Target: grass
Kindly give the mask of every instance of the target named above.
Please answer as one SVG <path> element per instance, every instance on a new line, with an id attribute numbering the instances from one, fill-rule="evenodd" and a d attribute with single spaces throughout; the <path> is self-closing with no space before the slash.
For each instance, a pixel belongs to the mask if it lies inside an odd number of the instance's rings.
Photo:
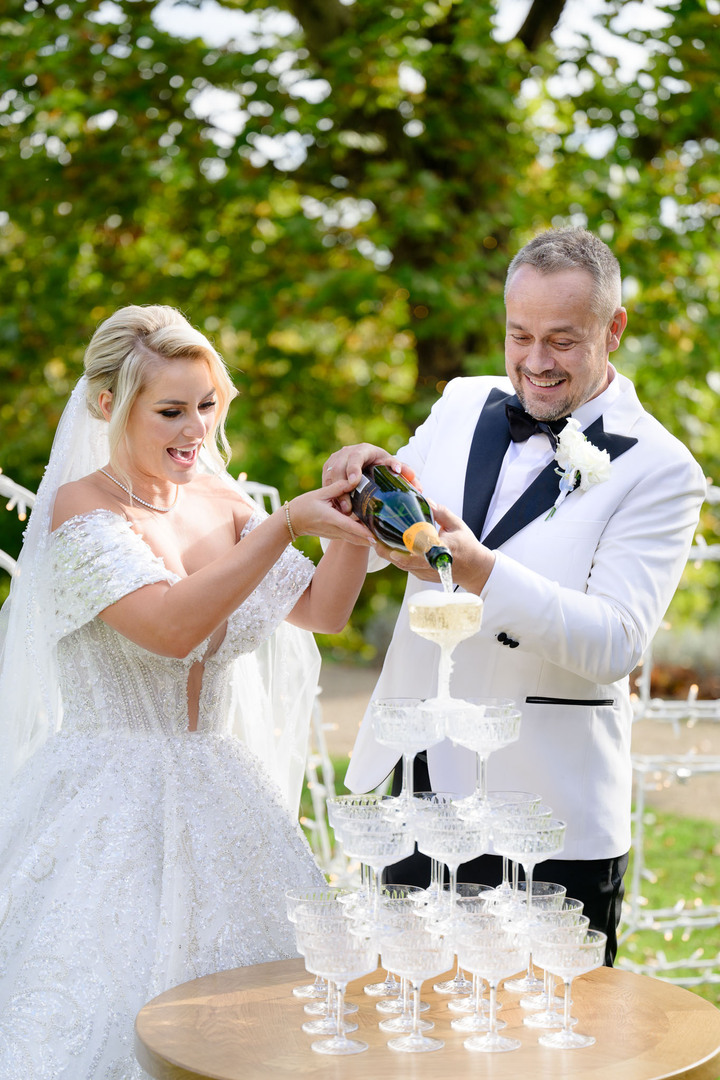
<path id="1" fill-rule="evenodd" d="M 644 860 L 647 877 L 642 880 L 638 910 L 682 908 L 685 913 L 720 904 L 720 823 L 692 819 L 648 810 L 644 816 L 645 833 Z M 666 973 L 658 970 L 658 961 L 677 963 L 692 956 L 700 962 L 714 961 L 710 970 L 716 978 L 720 976 L 720 925 L 638 930 L 622 938 L 617 960 L 620 966 L 627 960 L 627 966 L 641 965 L 677 980 L 684 977 L 701 978 L 702 970 L 680 966 Z M 720 982 L 704 981 L 688 987 L 720 1008 Z M 347 792 L 342 782 L 348 763 L 346 758 L 333 759 L 337 794 Z M 305 787 L 301 804 L 301 816 L 312 817 L 312 803 Z M 633 853 L 625 879 L 626 893 L 630 893 L 633 871 Z M 627 920 L 620 928 L 621 935 L 627 932 Z"/>
<path id="2" fill-rule="evenodd" d="M 301 796 L 299 815 L 300 821 L 312 849 L 317 858 L 320 854 L 318 844 L 311 828 L 306 825 L 306 821 L 312 821 L 314 816 L 313 805 L 306 775 Z M 343 781 L 349 762 L 349 757 L 332 758 L 332 764 L 334 772 L 334 779 L 335 795 L 350 794 Z M 334 847 L 334 835 L 330 828 L 330 844 Z"/>
<path id="3" fill-rule="evenodd" d="M 647 876 L 641 883 L 638 910 L 677 908 L 684 915 L 720 904 L 720 823 L 698 820 L 649 810 L 644 816 L 645 837 L 644 860 Z M 701 962 L 713 961 L 712 970 L 717 979 L 720 975 L 720 924 L 715 926 L 671 927 L 637 930 L 622 941 L 617 959 L 654 968 L 660 959 L 676 965 L 691 956 Z M 720 983 L 708 981 L 687 987 L 720 1007 Z M 670 971 L 656 973 L 675 979 L 701 977 L 703 971 L 682 965 Z M 633 870 L 633 854 L 625 881 L 629 893 Z"/>

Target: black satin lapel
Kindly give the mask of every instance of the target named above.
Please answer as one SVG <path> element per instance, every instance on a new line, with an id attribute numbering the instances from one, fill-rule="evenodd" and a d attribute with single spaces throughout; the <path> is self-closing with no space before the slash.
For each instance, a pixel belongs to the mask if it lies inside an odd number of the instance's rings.
<path id="1" fill-rule="evenodd" d="M 485 546 L 492 549 L 497 548 L 554 504 L 559 490 L 559 479 L 556 471 L 557 463 L 553 460 L 539 475 L 482 541 Z"/>
<path id="2" fill-rule="evenodd" d="M 465 481 L 462 517 L 476 535 L 480 537 L 495 488 L 503 459 L 510 442 L 509 430 L 505 410 L 505 402 L 519 403 L 514 395 L 509 395 L 498 388 L 493 388 L 488 396 L 479 417 L 473 437 L 468 459 Z"/>
<path id="3" fill-rule="evenodd" d="M 600 449 L 606 449 L 612 460 L 620 456 L 638 442 L 637 438 L 629 437 L 611 433 L 605 433 L 602 415 L 584 431 L 587 439 Z"/>
<path id="4" fill-rule="evenodd" d="M 493 549 L 498 547 L 540 515 L 547 512 L 554 505 L 559 489 L 559 480 L 554 459 L 514 504 L 483 541 L 484 545 Z M 590 442 L 599 448 L 607 450 L 612 461 L 638 442 L 635 438 L 604 432 L 602 415 L 588 427 L 584 433 Z"/>

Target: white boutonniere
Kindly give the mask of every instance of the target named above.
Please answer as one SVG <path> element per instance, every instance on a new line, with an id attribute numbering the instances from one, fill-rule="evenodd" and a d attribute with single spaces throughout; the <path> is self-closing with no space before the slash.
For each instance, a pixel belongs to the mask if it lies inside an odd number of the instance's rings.
<path id="1" fill-rule="evenodd" d="M 597 483 L 605 482 L 609 477 L 611 470 L 611 460 L 608 452 L 593 445 L 580 430 L 580 423 L 576 419 L 570 418 L 559 436 L 555 456 L 559 467 L 555 470 L 560 477 L 560 492 L 546 519 L 550 518 L 568 494 L 578 487 L 584 492 Z"/>

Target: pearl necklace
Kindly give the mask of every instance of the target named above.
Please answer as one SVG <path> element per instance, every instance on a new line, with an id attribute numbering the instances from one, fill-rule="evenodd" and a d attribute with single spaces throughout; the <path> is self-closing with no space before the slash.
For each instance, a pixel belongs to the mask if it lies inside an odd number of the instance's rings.
<path id="1" fill-rule="evenodd" d="M 167 513 L 174 508 L 177 501 L 179 486 L 176 485 L 176 490 L 175 497 L 172 504 L 168 507 L 160 507 L 146 501 L 136 495 L 128 488 L 118 480 L 103 469 L 99 469 L 99 471 L 124 491 L 133 500 L 150 509 L 163 513 Z"/>

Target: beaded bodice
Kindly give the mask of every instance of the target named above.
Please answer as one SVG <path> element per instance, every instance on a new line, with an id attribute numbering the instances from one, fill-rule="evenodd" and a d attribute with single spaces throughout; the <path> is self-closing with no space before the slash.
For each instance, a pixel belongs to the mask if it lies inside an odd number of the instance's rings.
<path id="1" fill-rule="evenodd" d="M 159 656 L 140 647 L 98 618 L 98 613 L 130 592 L 157 581 L 179 582 L 125 519 L 107 510 L 99 510 L 69 519 L 53 533 L 50 558 L 60 687 L 63 701 L 63 733 L 90 733 L 105 730 L 175 735 L 188 731 L 187 679 L 191 666 L 200 660 L 204 666 L 197 728 L 198 732 L 225 734 L 228 723 L 228 700 L 232 662 L 240 655 L 257 649 L 289 613 L 312 578 L 313 563 L 291 547 L 286 550 L 259 585 L 228 620 L 224 639 L 213 653 L 207 640 L 182 659 Z M 254 513 L 243 530 L 243 536 L 260 522 L 261 514 Z"/>

